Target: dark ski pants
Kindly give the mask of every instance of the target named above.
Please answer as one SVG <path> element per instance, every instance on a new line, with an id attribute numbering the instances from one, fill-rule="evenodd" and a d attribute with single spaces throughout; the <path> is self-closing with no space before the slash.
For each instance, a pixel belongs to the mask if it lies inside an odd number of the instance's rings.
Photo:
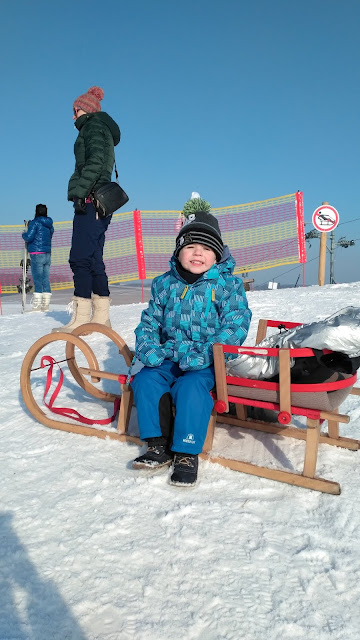
<path id="1" fill-rule="evenodd" d="M 74 285 L 74 295 L 83 298 L 91 298 L 91 292 L 101 296 L 109 296 L 108 280 L 103 259 L 103 252 L 105 241 L 105 233 L 110 222 L 111 216 L 103 220 L 97 219 L 95 209 L 91 203 L 86 203 L 86 213 L 75 213 L 73 223 L 73 228 L 72 241 L 69 259 L 69 263 L 73 273 Z"/>
<path id="2" fill-rule="evenodd" d="M 212 366 L 202 370 L 183 372 L 176 363 L 166 360 L 159 367 L 145 367 L 136 374 L 131 384 L 133 390 L 141 439 L 146 441 L 147 439 L 164 435 L 160 419 L 161 407 L 165 396 L 169 393 L 176 409 L 173 438 L 171 449 L 176 452 L 198 454 L 202 451 L 207 432 L 208 423 L 213 407 L 213 401 L 210 395 L 210 391 L 214 386 L 214 370 Z"/>

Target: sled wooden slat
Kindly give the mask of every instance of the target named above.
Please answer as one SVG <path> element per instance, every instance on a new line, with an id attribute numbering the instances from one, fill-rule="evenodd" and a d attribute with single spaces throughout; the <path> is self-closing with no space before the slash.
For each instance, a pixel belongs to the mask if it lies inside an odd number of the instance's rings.
<path id="1" fill-rule="evenodd" d="M 209 454 L 211 450 L 214 435 L 216 424 L 216 414 L 215 410 L 213 410 L 209 421 L 206 439 L 205 440 L 203 448 L 203 453 L 205 454 Z"/>
<path id="2" fill-rule="evenodd" d="M 337 440 L 339 440 L 340 436 L 339 431 L 339 421 L 340 423 L 339 415 L 340 415 L 337 409 L 334 411 L 337 415 L 336 420 L 334 420 L 331 418 L 328 419 L 328 434 L 330 438 Z"/>
<path id="3" fill-rule="evenodd" d="M 256 337 L 256 344 L 257 344 L 262 341 L 266 337 L 267 329 L 267 323 L 266 319 L 260 319 L 258 323 L 258 327 Z"/>
<path id="4" fill-rule="evenodd" d="M 209 457 L 202 453 L 200 457 L 205 459 L 212 463 L 216 463 L 236 471 L 292 485 L 335 495 L 339 495 L 341 492 L 340 484 L 338 483 L 321 478 L 310 478 L 296 473 L 259 466 L 251 463 L 218 457 Z"/>
<path id="5" fill-rule="evenodd" d="M 280 410 L 291 414 L 291 403 L 290 380 L 290 353 L 289 349 L 279 349 L 279 374 L 280 396 Z"/>
<path id="6" fill-rule="evenodd" d="M 336 419 L 336 421 L 346 424 L 350 423 L 350 417 L 346 415 L 333 412 L 324 411 L 313 409 L 309 409 L 309 417 L 315 419 L 328 420 L 332 420 Z M 251 399 L 237 395 L 236 396 L 228 395 L 228 402 L 238 403 L 241 402 L 241 405 L 245 407 L 248 406 L 253 406 L 253 402 Z M 255 406 L 263 406 L 264 408 L 268 408 L 280 411 L 280 405 L 276 403 L 271 403 L 272 406 L 266 406 L 270 403 L 265 401 L 255 401 L 259 403 Z M 295 415 L 303 415 L 303 409 L 294 405 L 292 407 L 292 413 Z M 236 406 L 240 406 L 237 403 Z"/>
<path id="7" fill-rule="evenodd" d="M 320 431 L 320 421 L 318 420 L 307 419 L 307 430 L 305 457 L 304 462 L 303 475 L 310 478 L 314 477 L 316 469 L 316 464 L 318 452 L 319 439 Z"/>
<path id="8" fill-rule="evenodd" d="M 276 435 L 289 437 L 297 439 L 306 440 L 306 430 L 294 427 L 289 427 L 271 423 L 267 423 L 259 421 L 238 419 L 238 418 L 230 416 L 218 414 L 216 418 L 217 423 L 227 424 L 262 432 L 275 434 Z M 319 442 L 325 444 L 330 444 L 338 447 L 356 451 L 360 449 L 360 441 L 355 439 L 340 436 L 336 439 L 329 436 L 329 434 L 320 432 Z"/>
<path id="9" fill-rule="evenodd" d="M 216 383 L 216 395 L 218 400 L 224 402 L 224 412 L 228 412 L 229 408 L 228 393 L 227 389 L 225 364 L 222 347 L 220 344 L 216 344 L 213 346 L 214 360 L 214 364 Z"/>
<path id="10" fill-rule="evenodd" d="M 83 367 L 78 367 L 78 369 L 81 374 L 91 376 L 92 378 L 107 379 L 111 380 L 118 381 L 119 376 L 116 374 L 109 372 L 92 369 L 87 368 Z"/>
<path id="11" fill-rule="evenodd" d="M 335 419 L 337 423 L 341 423 L 348 424 L 350 421 L 350 417 L 346 415 L 336 413 L 336 412 L 331 413 L 331 412 L 324 411 L 320 411 L 320 417 L 321 419 L 331 421 Z"/>

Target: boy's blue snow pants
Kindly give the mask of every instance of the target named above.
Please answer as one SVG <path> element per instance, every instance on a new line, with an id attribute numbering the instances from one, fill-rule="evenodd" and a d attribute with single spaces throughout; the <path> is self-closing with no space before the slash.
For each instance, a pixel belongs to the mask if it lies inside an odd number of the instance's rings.
<path id="1" fill-rule="evenodd" d="M 165 360 L 159 367 L 145 367 L 136 374 L 131 384 L 133 390 L 141 440 L 163 436 L 160 425 L 159 412 L 160 401 L 163 396 L 170 393 L 176 410 L 173 439 L 171 450 L 182 453 L 198 454 L 202 451 L 207 432 L 208 423 L 213 407 L 213 401 L 210 395 L 210 391 L 214 386 L 214 370 L 213 366 L 200 370 L 183 372 L 175 362 Z"/>
<path id="2" fill-rule="evenodd" d="M 70 266 L 73 272 L 74 282 L 74 295 L 78 297 L 87 298 L 91 298 L 92 292 L 101 296 L 108 296 L 110 295 L 103 257 L 103 252 L 105 240 L 105 233 L 112 217 L 110 216 L 104 219 L 97 219 L 95 209 L 91 203 L 86 203 L 86 213 L 75 213 L 73 221 L 73 228 L 72 241 L 69 259 Z"/>

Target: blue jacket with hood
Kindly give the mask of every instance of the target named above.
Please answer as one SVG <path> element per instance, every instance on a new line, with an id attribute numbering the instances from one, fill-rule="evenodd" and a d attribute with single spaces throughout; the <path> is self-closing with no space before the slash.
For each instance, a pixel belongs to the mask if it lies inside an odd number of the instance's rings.
<path id="1" fill-rule="evenodd" d="M 221 261 L 215 264 L 193 284 L 187 284 L 176 269 L 176 258 L 172 255 L 169 271 L 153 280 L 149 307 L 142 312 L 141 321 L 135 331 L 136 337 L 136 356 L 145 366 L 157 367 L 166 359 L 176 362 L 183 371 L 204 369 L 213 364 L 213 345 L 217 343 L 241 345 L 247 335 L 252 314 L 249 308 L 241 278 L 233 275 L 235 261 L 225 245 Z"/>
<path id="2" fill-rule="evenodd" d="M 33 253 L 42 252 L 47 253 L 51 253 L 51 240 L 54 230 L 52 218 L 45 216 L 38 216 L 29 222 L 28 230 L 22 234 L 23 239 L 28 243 L 28 252 Z"/>

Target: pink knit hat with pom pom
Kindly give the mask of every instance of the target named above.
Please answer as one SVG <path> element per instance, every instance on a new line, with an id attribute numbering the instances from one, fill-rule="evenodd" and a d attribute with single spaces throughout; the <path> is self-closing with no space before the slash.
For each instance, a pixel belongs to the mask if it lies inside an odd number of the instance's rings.
<path id="1" fill-rule="evenodd" d="M 73 106 L 74 109 L 81 109 L 88 113 L 93 113 L 101 111 L 101 107 L 100 102 L 104 96 L 104 91 L 100 87 L 92 86 L 86 93 L 81 95 L 74 101 Z"/>

